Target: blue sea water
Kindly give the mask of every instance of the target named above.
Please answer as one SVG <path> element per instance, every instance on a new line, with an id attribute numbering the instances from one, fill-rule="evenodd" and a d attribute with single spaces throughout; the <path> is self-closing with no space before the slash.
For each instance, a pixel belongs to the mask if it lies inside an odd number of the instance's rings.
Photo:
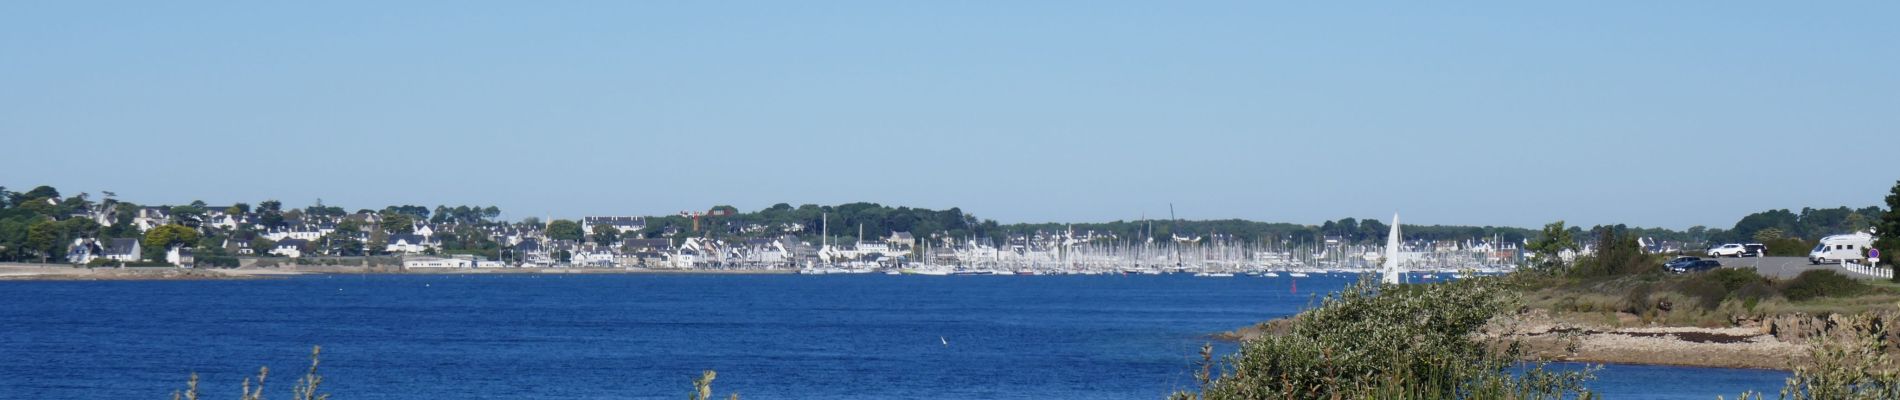
<path id="1" fill-rule="evenodd" d="M 287 398 L 289 385 L 308 367 L 310 346 L 323 345 L 324 388 L 339 400 L 475 398 L 498 399 L 629 399 L 685 397 L 700 370 L 718 370 L 715 391 L 757 399 L 1155 399 L 1191 386 L 1205 335 L 1296 312 L 1354 278 L 1324 277 L 1292 278 L 1196 278 L 1184 276 L 1010 276 L 756 275 L 336 275 L 249 281 L 0 282 L 0 399 L 165 398 L 195 371 L 207 396 L 235 396 L 239 382 L 262 366 L 272 367 L 268 393 Z M 1776 390 L 1786 373 L 1771 371 L 1610 365 L 1592 387 L 1614 399 L 1708 399 L 1749 389 Z M 1220 354 L 1233 352 L 1232 345 L 1216 343 Z"/>

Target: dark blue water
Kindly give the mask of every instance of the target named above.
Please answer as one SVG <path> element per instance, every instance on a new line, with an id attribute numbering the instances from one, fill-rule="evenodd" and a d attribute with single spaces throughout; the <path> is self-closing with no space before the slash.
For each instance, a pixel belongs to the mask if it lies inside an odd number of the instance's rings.
<path id="1" fill-rule="evenodd" d="M 596 276 L 472 275 L 468 276 L 321 276 L 272 281 L 0 282 L 0 398 L 43 399 L 163 398 L 197 371 L 208 394 L 223 398 L 260 365 L 271 366 L 270 395 L 281 397 L 307 364 L 310 345 L 323 345 L 325 388 L 340 400 L 471 398 L 627 399 L 684 397 L 699 370 L 718 370 L 715 390 L 756 399 L 854 398 L 859 399 L 923 398 L 1154 399 L 1190 386 L 1204 335 L 1295 312 L 1311 303 L 1313 294 L 1338 289 L 1351 278 L 1318 277 L 1299 280 L 1297 295 L 1287 278 L 1195 278 L 1183 276 L 1055 276 L 1031 277 L 605 275 Z M 1785 374 L 1769 371 L 1617 366 L 1601 372 L 1595 388 L 1616 398 L 1710 398 L 1747 389 L 1776 389 Z"/>

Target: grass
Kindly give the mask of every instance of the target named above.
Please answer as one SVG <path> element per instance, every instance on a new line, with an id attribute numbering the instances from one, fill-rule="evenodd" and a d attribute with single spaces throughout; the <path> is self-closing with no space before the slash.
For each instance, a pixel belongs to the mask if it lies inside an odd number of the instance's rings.
<path id="1" fill-rule="evenodd" d="M 311 362 L 304 376 L 299 379 L 292 388 L 292 400 L 329 400 L 329 394 L 320 393 L 320 386 L 324 378 L 317 372 L 320 364 L 320 346 L 313 348 L 311 354 Z M 265 383 L 269 375 L 269 367 L 260 367 L 258 374 L 252 378 L 246 378 L 241 384 L 240 400 L 264 400 Z M 172 400 L 198 400 L 200 395 L 198 385 L 199 381 L 198 376 L 194 371 L 190 376 L 186 386 L 183 390 L 174 391 L 171 396 Z"/>
<path id="2" fill-rule="evenodd" d="M 292 388 L 292 400 L 329 400 L 331 394 L 321 393 L 321 385 L 325 379 L 317 372 L 320 365 L 321 346 L 313 347 L 310 357 L 311 362 L 304 376 L 299 379 Z M 265 383 L 269 375 L 269 367 L 261 367 L 255 377 L 245 379 L 241 384 L 240 400 L 265 400 Z M 716 376 L 716 371 L 708 370 L 693 382 L 694 389 L 690 396 L 691 400 L 713 400 L 713 391 L 711 385 Z M 171 400 L 200 400 L 199 376 L 194 372 L 190 376 L 184 389 L 173 391 Z M 739 395 L 735 393 L 728 396 L 729 400 L 739 400 Z"/>
<path id="3" fill-rule="evenodd" d="M 1730 326 L 1738 318 L 1768 316 L 1796 313 L 1819 314 L 1853 314 L 1893 308 L 1900 303 L 1900 284 L 1851 279 L 1830 271 L 1813 271 L 1793 280 L 1777 280 L 1763 277 L 1745 269 L 1722 268 L 1711 271 L 1683 274 L 1649 273 L 1615 276 L 1575 277 L 1534 273 L 1513 274 L 1508 284 L 1522 295 L 1526 306 L 1546 310 L 1554 317 L 1575 322 L 1607 323 L 1612 326 L 1639 325 L 1664 325 L 1714 327 Z"/>

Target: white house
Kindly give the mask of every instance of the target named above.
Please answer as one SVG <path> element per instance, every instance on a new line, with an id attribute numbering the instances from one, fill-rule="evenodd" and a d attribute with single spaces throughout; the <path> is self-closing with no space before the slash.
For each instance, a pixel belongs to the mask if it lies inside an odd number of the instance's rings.
<path id="1" fill-rule="evenodd" d="M 300 239 L 289 239 L 277 242 L 274 248 L 268 253 L 291 258 L 300 258 L 303 254 L 303 247 L 310 242 L 306 240 Z"/>
<path id="2" fill-rule="evenodd" d="M 612 267 L 614 263 L 614 254 L 609 246 L 593 245 L 584 245 L 577 248 L 572 254 L 570 264 L 574 265 L 592 267 Z"/>
<path id="3" fill-rule="evenodd" d="M 429 240 L 420 235 L 408 234 L 400 234 L 396 235 L 390 235 L 386 243 L 385 251 L 392 253 L 399 253 L 412 254 L 423 253 L 431 246 Z"/>
<path id="4" fill-rule="evenodd" d="M 91 262 L 95 258 L 102 257 L 104 253 L 104 249 L 98 244 L 96 240 L 87 238 L 80 238 L 74 240 L 70 246 L 66 259 L 74 263 L 83 264 Z"/>
<path id="5" fill-rule="evenodd" d="M 275 229 L 263 234 L 265 238 L 277 241 L 288 239 L 315 240 L 320 238 L 329 231 L 335 231 L 333 226 L 327 231 L 318 226 L 310 225 L 301 225 L 296 227 L 278 230 Z"/>
<path id="6" fill-rule="evenodd" d="M 124 262 L 133 262 L 140 261 L 142 257 L 142 248 L 139 240 L 128 238 L 116 238 L 110 240 L 107 245 L 103 247 L 103 257 L 117 261 Z"/>
<path id="7" fill-rule="evenodd" d="M 908 232 L 898 231 L 893 233 L 886 239 L 886 243 L 890 244 L 893 249 L 903 249 L 908 250 L 916 244 L 914 236 Z"/>
<path id="8" fill-rule="evenodd" d="M 527 264 L 539 265 L 544 266 L 552 263 L 552 258 L 549 251 L 545 247 L 541 245 L 541 241 L 534 239 L 526 239 L 513 246 L 514 255 Z"/>
<path id="9" fill-rule="evenodd" d="M 622 232 L 638 231 L 643 230 L 646 226 L 644 217 L 622 217 L 602 216 L 600 217 L 583 217 L 581 221 L 581 225 L 583 232 L 592 233 L 594 226 L 604 225 L 613 227 Z"/>
<path id="10" fill-rule="evenodd" d="M 251 246 L 251 241 L 228 238 L 222 243 L 222 247 L 228 252 L 240 255 L 251 255 L 255 254 Z"/>
<path id="11" fill-rule="evenodd" d="M 167 250 L 166 259 L 167 262 L 180 267 L 193 267 L 195 263 L 195 258 L 191 249 L 178 246 L 173 246 Z"/>
<path id="12" fill-rule="evenodd" d="M 472 268 L 474 264 L 473 260 L 465 258 L 414 257 L 405 257 L 403 263 L 404 269 L 463 269 Z"/>
<path id="13" fill-rule="evenodd" d="M 240 226 L 245 224 L 245 219 L 242 215 L 228 214 L 221 214 L 219 215 L 211 215 L 207 217 L 205 225 L 230 230 L 235 230 Z"/>

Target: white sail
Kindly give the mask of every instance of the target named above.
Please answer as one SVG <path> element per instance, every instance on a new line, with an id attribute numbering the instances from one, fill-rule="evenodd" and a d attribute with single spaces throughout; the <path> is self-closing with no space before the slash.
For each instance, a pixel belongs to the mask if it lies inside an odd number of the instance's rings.
<path id="1" fill-rule="evenodd" d="M 1401 273 L 1399 265 L 1400 233 L 1400 226 L 1398 214 L 1395 213 L 1391 224 L 1386 247 L 1386 255 L 1383 266 L 1382 282 L 1388 284 L 1396 284 L 1400 283 L 1400 277 Z"/>

